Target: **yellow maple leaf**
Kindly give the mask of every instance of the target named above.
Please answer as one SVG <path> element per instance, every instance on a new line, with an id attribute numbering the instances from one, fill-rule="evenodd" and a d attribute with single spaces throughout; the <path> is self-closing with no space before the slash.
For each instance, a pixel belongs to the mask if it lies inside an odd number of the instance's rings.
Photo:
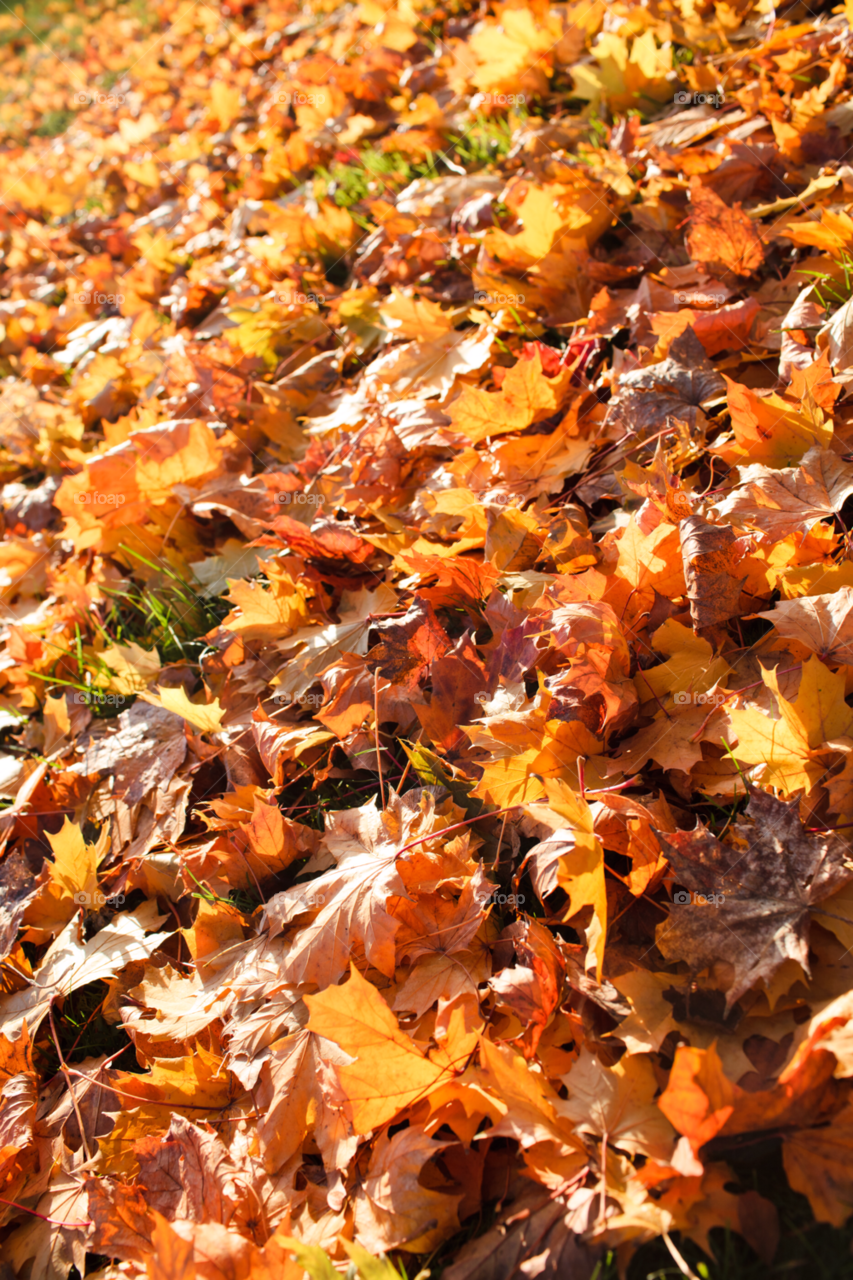
<path id="1" fill-rule="evenodd" d="M 478 1077 L 483 1087 L 497 1099 L 503 1114 L 490 1131 L 494 1136 L 505 1135 L 515 1139 L 525 1148 L 546 1142 L 555 1142 L 577 1153 L 578 1167 L 582 1167 L 586 1157 L 582 1144 L 572 1131 L 571 1125 L 559 1116 L 559 1098 L 542 1073 L 531 1068 L 522 1055 L 513 1051 L 509 1046 L 495 1044 L 482 1037 L 480 1043 L 481 1068 Z"/>
<path id="2" fill-rule="evenodd" d="M 131 695 L 142 692 L 159 673 L 162 665 L 157 649 L 147 650 L 132 640 L 127 645 L 113 644 L 98 655 L 102 662 L 108 667 L 112 674 L 107 686 L 110 691 L 122 695 Z"/>
<path id="3" fill-rule="evenodd" d="M 311 589 L 304 580 L 294 581 L 285 570 L 268 561 L 264 568 L 270 585 L 266 590 L 259 581 L 228 579 L 229 593 L 227 598 L 235 607 L 222 623 L 223 627 L 238 634 L 245 640 L 274 639 L 295 631 L 309 621 L 307 598 Z"/>
<path id="4" fill-rule="evenodd" d="M 780 718 L 775 719 L 754 707 L 730 712 L 731 725 L 738 740 L 734 753 L 738 760 L 749 765 L 763 765 L 762 784 L 778 787 L 787 796 L 799 790 L 810 791 L 826 772 L 826 764 L 817 758 L 817 753 L 826 742 L 848 736 L 853 728 L 853 712 L 845 702 L 845 678 L 843 672 L 833 673 L 815 656 L 803 663 L 800 684 L 796 700 L 791 703 L 781 695 L 776 670 L 763 670 L 762 675 L 765 685 L 775 694 Z"/>
<path id="5" fill-rule="evenodd" d="M 704 693 L 719 683 L 731 669 L 722 657 L 715 657 L 709 641 L 697 635 L 690 629 L 670 617 L 652 636 L 652 646 L 655 651 L 666 656 L 666 662 L 644 671 L 638 670 L 634 680 L 640 702 L 645 703 L 653 699 L 664 699 L 667 694 Z"/>
<path id="6" fill-rule="evenodd" d="M 239 1091 L 227 1070 L 223 1070 L 221 1058 L 197 1044 L 192 1055 L 155 1059 L 147 1073 L 117 1072 L 111 1083 L 120 1091 L 121 1107 L 115 1126 L 107 1137 L 99 1139 L 100 1168 L 112 1177 L 130 1177 L 138 1171 L 138 1164 L 133 1148 L 135 1141 L 167 1132 L 173 1112 L 187 1111 L 187 1118 L 198 1124 L 203 1117 L 212 1120 L 227 1107 L 233 1096 Z"/>
<path id="7" fill-rule="evenodd" d="M 836 212 L 822 207 L 819 222 L 807 218 L 800 222 L 790 222 L 778 233 L 799 246 L 811 246 L 816 247 L 832 255 L 837 255 L 853 247 L 853 221 L 847 213 L 841 210 Z"/>
<path id="8" fill-rule="evenodd" d="M 558 884 L 570 897 L 565 917 L 573 916 L 587 906 L 592 906 L 595 919 L 593 926 L 588 932 L 588 943 L 596 958 L 598 975 L 600 980 L 606 938 L 607 910 L 603 847 L 594 832 L 592 814 L 587 802 L 562 779 L 546 778 L 545 787 L 549 807 L 562 818 L 573 835 L 572 849 L 559 859 L 556 875 Z"/>
<path id="9" fill-rule="evenodd" d="M 484 765 L 482 776 L 472 794 L 502 808 L 530 802 L 543 796 L 542 780 L 533 771 L 540 754 L 539 748 L 533 747 L 522 752 L 491 760 Z"/>
<path id="10" fill-rule="evenodd" d="M 809 450 L 816 446 L 827 447 L 833 436 L 832 420 L 816 405 L 809 414 L 805 404 L 800 408 L 774 392 L 766 396 L 758 396 L 750 389 L 726 377 L 733 436 L 720 444 L 712 446 L 711 451 L 732 466 L 742 463 L 761 463 L 778 468 L 790 466 L 800 461 Z"/>
<path id="11" fill-rule="evenodd" d="M 445 1070 L 425 1056 L 410 1037 L 398 1027 L 397 1020 L 377 990 L 351 965 L 350 980 L 342 986 L 331 986 L 316 995 L 304 997 L 310 1012 L 308 1029 L 340 1045 L 356 1061 L 338 1068 L 339 1077 L 352 1109 L 355 1133 L 366 1134 L 391 1120 L 401 1110 L 426 1096 L 445 1076 Z"/>
<path id="12" fill-rule="evenodd" d="M 562 369 L 553 379 L 544 375 L 539 351 L 535 351 L 531 357 L 523 357 L 507 372 L 500 390 L 496 394 L 467 386 L 449 408 L 452 427 L 476 443 L 490 436 L 521 430 L 552 415 L 562 404 L 570 389 L 572 374 L 570 369 Z"/>
<path id="13" fill-rule="evenodd" d="M 439 304 L 423 298 L 417 299 L 395 288 L 387 300 L 382 301 L 379 312 L 383 325 L 396 338 L 417 339 L 421 341 L 430 341 L 441 338 L 452 329 L 459 312 L 442 308 Z"/>
<path id="14" fill-rule="evenodd" d="M 158 686 L 157 695 L 143 692 L 139 695 L 143 700 L 172 712 L 181 717 L 202 733 L 217 733 L 221 728 L 224 711 L 219 702 L 218 698 L 207 704 L 198 704 L 191 702 L 184 686 L 173 688 Z"/>
<path id="15" fill-rule="evenodd" d="M 89 897 L 97 891 L 97 868 L 109 845 L 109 833 L 105 827 L 97 844 L 89 844 L 85 841 L 81 829 L 65 817 L 62 828 L 55 836 L 49 832 L 47 836 L 54 854 L 54 860 L 51 866 L 51 877 L 55 885 L 69 896 L 84 894 Z"/>
<path id="16" fill-rule="evenodd" d="M 498 21 L 489 18 L 480 23 L 470 39 L 469 46 L 480 64 L 472 79 L 477 87 L 484 92 L 516 92 L 522 83 L 532 91 L 540 91 L 547 86 L 547 77 L 553 57 L 553 51 L 560 38 L 562 25 L 556 14 L 535 16 L 529 8 L 512 9 L 506 5 Z"/>
<path id="17" fill-rule="evenodd" d="M 47 837 L 54 855 L 53 860 L 46 862 L 45 869 L 49 877 L 28 907 L 25 921 L 45 938 L 58 932 L 81 907 L 88 912 L 97 912 L 106 900 L 98 885 L 97 869 L 109 849 L 110 839 L 108 826 L 104 826 L 96 844 L 87 843 L 79 826 L 71 822 L 66 816 L 59 832 L 55 834 L 48 832 Z"/>

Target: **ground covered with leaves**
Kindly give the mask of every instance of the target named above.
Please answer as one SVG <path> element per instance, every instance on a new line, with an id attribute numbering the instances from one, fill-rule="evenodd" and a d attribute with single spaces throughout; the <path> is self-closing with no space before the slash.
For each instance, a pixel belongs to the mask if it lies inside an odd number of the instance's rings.
<path id="1" fill-rule="evenodd" d="M 739 0 L 385 2 L 164 0 L 159 6 L 30 4 L 0 15 L 0 1274 L 18 1280 L 332 1280 L 342 1272 L 365 1280 L 850 1275 L 853 1151 L 853 170 L 853 10 Z"/>

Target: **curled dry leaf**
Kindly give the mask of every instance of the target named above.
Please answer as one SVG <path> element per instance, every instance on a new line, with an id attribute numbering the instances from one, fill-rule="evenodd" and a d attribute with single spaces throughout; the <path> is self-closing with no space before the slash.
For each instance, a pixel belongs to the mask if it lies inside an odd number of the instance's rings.
<path id="1" fill-rule="evenodd" d="M 683 564 L 692 621 L 696 632 L 720 625 L 739 613 L 738 603 L 744 579 L 737 576 L 737 565 L 742 553 L 742 547 L 730 526 L 710 525 L 697 516 L 689 516 L 679 524 Z"/>

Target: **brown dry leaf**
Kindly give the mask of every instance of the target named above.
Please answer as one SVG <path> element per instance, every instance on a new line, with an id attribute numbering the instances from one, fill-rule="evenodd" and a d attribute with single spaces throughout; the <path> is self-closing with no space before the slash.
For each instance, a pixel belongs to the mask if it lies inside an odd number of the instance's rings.
<path id="1" fill-rule="evenodd" d="M 380 1136 L 354 1206 L 356 1231 L 366 1250 L 380 1254 L 394 1248 L 417 1254 L 435 1247 L 458 1225 L 457 1208 L 462 1196 L 451 1184 L 444 1190 L 429 1189 L 419 1180 L 425 1165 L 448 1145 L 428 1137 L 422 1129 L 410 1127 L 388 1137 L 387 1131 Z"/>
<path id="2" fill-rule="evenodd" d="M 36 1202 L 36 1215 L 16 1229 L 7 1242 L 7 1255 L 15 1269 L 21 1269 L 32 1260 L 32 1273 L 48 1280 L 66 1280 L 70 1266 L 85 1267 L 89 1221 L 88 1198 L 85 1186 L 85 1175 L 73 1168 L 63 1167 L 52 1180 L 50 1187 Z"/>
<path id="3" fill-rule="evenodd" d="M 447 1280 L 474 1280 L 483 1275 L 493 1276 L 497 1280 L 508 1280 L 527 1263 L 535 1267 L 543 1280 L 557 1280 L 568 1273 L 579 1280 L 590 1280 L 602 1263 L 600 1250 L 583 1242 L 581 1234 L 586 1225 L 585 1216 L 576 1210 L 568 1211 L 564 1202 L 537 1189 L 528 1189 L 502 1211 L 499 1219 L 486 1233 L 462 1246 L 456 1258 L 446 1272 Z"/>
<path id="4" fill-rule="evenodd" d="M 140 1176 L 145 1186 L 147 1206 L 169 1220 L 227 1223 L 233 1214 L 239 1189 L 234 1180 L 238 1172 L 219 1136 L 212 1129 L 201 1127 L 177 1115 L 172 1117 L 168 1133 L 163 1137 L 143 1138 L 135 1144 L 135 1152 L 140 1168 Z"/>
<path id="5" fill-rule="evenodd" d="M 294 862 L 316 852 L 319 841 L 317 832 L 284 816 L 278 806 L 267 802 L 255 794 L 251 819 L 240 824 L 232 839 L 245 866 L 242 873 L 238 865 L 227 868 L 230 882 L 241 887 L 279 873 Z"/>
<path id="6" fill-rule="evenodd" d="M 0 889 L 2 893 L 0 904 L 0 951 L 5 959 L 14 945 L 20 924 L 30 902 L 38 892 L 39 886 L 22 853 L 8 855 L 0 865 Z"/>
<path id="7" fill-rule="evenodd" d="M 329 1172 L 345 1166 L 357 1146 L 351 1121 L 345 1110 L 346 1095 L 337 1077 L 337 1068 L 349 1062 L 351 1058 L 330 1040 L 306 1030 L 300 1030 L 277 1043 L 272 1050 L 258 1082 L 256 1095 L 264 1114 L 258 1132 L 265 1166 L 272 1171 L 282 1168 L 300 1148 L 308 1133 L 312 1133 Z"/>
<path id="8" fill-rule="evenodd" d="M 147 970 L 143 982 L 127 991 L 129 998 L 135 1002 L 135 1006 L 122 1008 L 121 1014 L 124 1025 L 135 1029 L 147 1038 L 179 1042 L 190 1040 L 206 1027 L 217 1015 L 197 1006 L 197 998 L 203 987 L 197 974 L 185 977 L 168 965 L 164 968 Z"/>
<path id="9" fill-rule="evenodd" d="M 669 419 L 685 421 L 691 434 L 698 431 L 705 419 L 699 406 L 718 398 L 726 389 L 725 379 L 715 369 L 692 328 L 688 327 L 671 342 L 666 358 L 658 363 L 638 368 L 630 368 L 619 375 L 616 392 L 608 406 L 606 422 L 647 439 L 669 424 Z"/>
<path id="10" fill-rule="evenodd" d="M 851 1152 L 853 1148 L 853 1112 L 849 1106 L 833 1117 L 829 1127 L 795 1131 L 786 1137 L 783 1150 L 785 1173 L 792 1188 L 808 1197 L 812 1211 L 818 1221 L 840 1226 L 846 1222 L 853 1208 L 853 1183 L 850 1172 Z"/>
<path id="11" fill-rule="evenodd" d="M 710 525 L 697 516 L 690 516 L 679 524 L 683 564 L 692 621 L 696 632 L 718 626 L 739 614 L 738 605 L 744 578 L 737 576 L 737 565 L 742 553 L 742 547 L 730 526 Z"/>
<path id="12" fill-rule="evenodd" d="M 518 962 L 515 967 L 505 969 L 491 979 L 489 985 L 499 1004 L 511 1010 L 525 1028 L 524 1050 L 529 1057 L 535 1052 L 543 1033 L 559 1006 L 564 995 L 565 962 L 557 946 L 546 929 L 533 918 L 526 916 L 504 931 L 504 938 L 511 938 Z"/>
<path id="13" fill-rule="evenodd" d="M 701 692 L 695 696 L 679 692 L 652 721 L 623 742 L 611 766 L 611 772 L 632 776 L 643 770 L 651 759 L 665 770 L 687 772 L 703 760 L 702 742 L 718 744 L 730 737 L 729 724 L 725 708 L 705 700 Z"/>
<path id="14" fill-rule="evenodd" d="M 95 734 L 94 729 L 88 736 L 88 740 L 78 744 L 83 754 L 82 761 L 70 766 L 71 771 L 87 776 L 110 776 L 114 779 L 113 794 L 132 806 L 154 789 L 167 785 L 186 756 L 187 744 L 180 718 L 169 709 L 137 703 L 118 717 L 118 732 Z"/>
<path id="15" fill-rule="evenodd" d="M 337 866 L 310 881 L 276 895 L 265 906 L 264 920 L 272 939 L 302 916 L 302 927 L 283 964 L 282 979 L 291 983 L 314 982 L 321 988 L 336 980 L 345 972 L 351 955 L 358 946 L 373 966 L 390 976 L 394 973 L 396 921 L 387 913 L 386 905 L 389 895 L 405 896 L 406 888 L 396 864 L 402 842 L 385 824 L 374 802 L 361 809 L 334 814 L 325 841 Z M 418 816 L 410 811 L 404 816 L 410 828 Z"/>
<path id="16" fill-rule="evenodd" d="M 666 956 L 686 959 L 695 973 L 726 958 L 734 967 L 734 979 L 726 994 L 727 1009 L 758 981 L 768 981 L 787 959 L 797 961 L 807 973 L 810 910 L 853 878 L 853 866 L 839 837 L 823 838 L 806 832 L 797 814 L 798 804 L 787 804 L 753 788 L 746 811 L 752 824 L 736 823 L 730 844 L 721 843 L 703 825 L 690 832 L 661 833 L 661 840 L 678 879 L 689 891 L 686 902 L 676 898 L 668 920 L 658 929 L 658 943 Z"/>
<path id="17" fill-rule="evenodd" d="M 109 1256 L 141 1263 L 150 1249 L 153 1220 L 142 1190 L 127 1183 L 106 1178 L 88 1177 L 85 1183 L 90 1223 L 87 1242 L 107 1252 Z"/>
<path id="18" fill-rule="evenodd" d="M 674 1136 L 671 1128 L 655 1102 L 658 1085 L 651 1062 L 647 1056 L 636 1054 L 628 1057 L 608 1069 L 589 1049 L 585 1049 L 563 1080 L 568 1090 L 568 1101 L 559 1103 L 557 1108 L 562 1117 L 575 1123 L 578 1133 L 590 1134 L 612 1146 L 634 1153 L 640 1152 L 650 1158 L 667 1159 L 672 1151 Z"/>

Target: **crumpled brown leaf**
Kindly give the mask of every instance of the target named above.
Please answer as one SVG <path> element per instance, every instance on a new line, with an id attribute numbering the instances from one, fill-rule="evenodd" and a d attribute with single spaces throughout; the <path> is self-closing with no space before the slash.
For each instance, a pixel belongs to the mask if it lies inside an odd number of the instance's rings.
<path id="1" fill-rule="evenodd" d="M 758 980 L 769 981 L 787 958 L 794 960 L 808 973 L 810 911 L 853 878 L 853 866 L 843 841 L 837 836 L 808 834 L 798 816 L 798 802 L 786 803 L 752 787 L 746 813 L 752 822 L 735 824 L 732 843 L 722 843 L 700 824 L 692 831 L 657 833 L 679 881 L 688 892 L 674 898 L 669 918 L 658 930 L 658 944 L 668 957 L 685 959 L 696 973 L 721 959 L 734 967 L 734 978 L 727 991 L 727 1010 Z"/>
<path id="2" fill-rule="evenodd" d="M 743 553 L 743 545 L 729 525 L 711 525 L 698 516 L 690 516 L 679 523 L 683 564 L 694 631 L 698 632 L 720 625 L 739 613 L 738 603 L 745 578 L 737 576 L 737 564 Z"/>

